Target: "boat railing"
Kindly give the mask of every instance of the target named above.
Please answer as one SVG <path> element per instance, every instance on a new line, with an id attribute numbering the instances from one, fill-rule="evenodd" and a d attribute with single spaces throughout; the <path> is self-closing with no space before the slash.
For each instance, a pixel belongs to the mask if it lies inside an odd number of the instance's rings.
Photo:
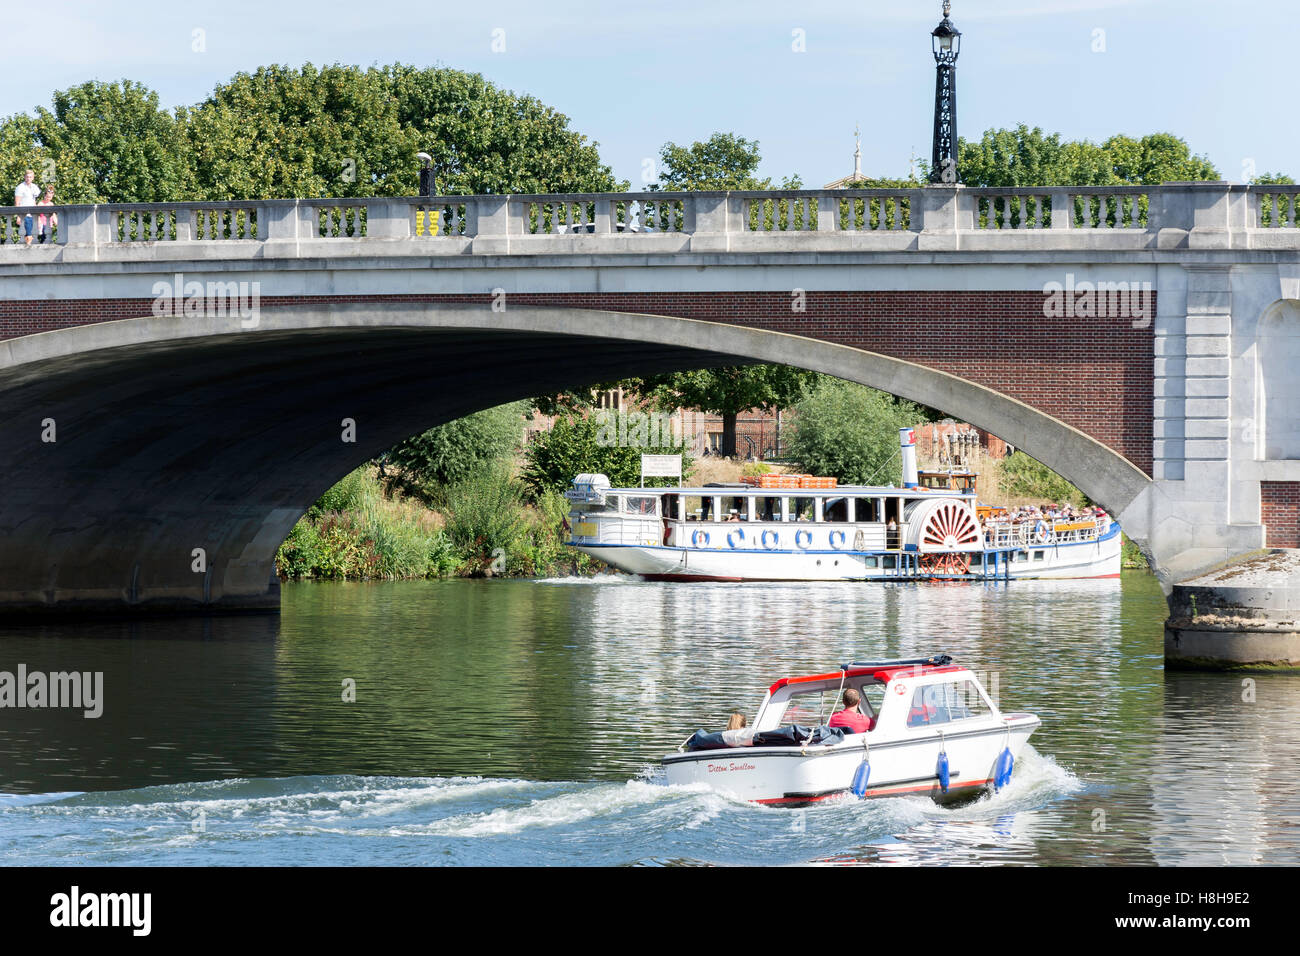
<path id="1" fill-rule="evenodd" d="M 1029 520 L 1010 523 L 998 523 L 986 525 L 985 542 L 987 547 L 994 548 L 1017 547 L 1029 548 L 1053 545 L 1083 543 L 1097 540 L 1104 531 L 1107 519 L 1099 519 L 1086 526 L 1080 527 L 1083 522 L 1052 522 Z"/>

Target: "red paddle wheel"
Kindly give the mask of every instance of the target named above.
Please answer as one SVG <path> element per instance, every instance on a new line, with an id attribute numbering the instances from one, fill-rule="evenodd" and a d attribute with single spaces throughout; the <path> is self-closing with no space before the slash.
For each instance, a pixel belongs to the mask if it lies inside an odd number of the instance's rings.
<path id="1" fill-rule="evenodd" d="M 935 576 L 962 575 L 969 573 L 970 567 L 970 554 L 952 552 L 946 553 L 940 553 L 928 553 L 920 555 L 920 566 L 922 570 Z"/>
<path id="2" fill-rule="evenodd" d="M 932 503 L 923 515 L 918 515 L 920 527 L 917 541 L 921 570 L 936 576 L 964 575 L 969 573 L 971 562 L 970 553 L 981 549 L 982 539 L 978 520 L 969 505 L 962 501 L 946 500 Z"/>

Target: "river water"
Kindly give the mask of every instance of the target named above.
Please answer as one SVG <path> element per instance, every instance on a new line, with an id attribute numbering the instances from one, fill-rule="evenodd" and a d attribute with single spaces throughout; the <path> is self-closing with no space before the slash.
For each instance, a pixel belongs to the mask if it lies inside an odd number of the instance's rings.
<path id="1" fill-rule="evenodd" d="M 1153 576 L 1127 572 L 1122 580 L 972 584 L 665 584 L 625 578 L 287 585 L 281 615 L 0 629 L 0 670 L 103 672 L 103 715 L 92 719 L 77 710 L 0 709 L 0 864 L 777 864 L 828 860 L 873 863 L 1196 864 L 1300 864 L 1300 799 L 1294 786 L 1300 754 L 1300 680 L 1282 675 L 1166 673 L 1162 665 L 1163 598 Z M 843 660 L 924 655 L 945 651 L 982 674 L 1003 709 L 1036 712 L 1043 721 L 1003 792 L 957 808 L 941 808 L 921 798 L 830 802 L 800 810 L 765 808 L 662 782 L 657 761 L 697 728 L 718 729 L 734 708 L 752 715 L 767 685 L 777 677 L 828 670 Z"/>

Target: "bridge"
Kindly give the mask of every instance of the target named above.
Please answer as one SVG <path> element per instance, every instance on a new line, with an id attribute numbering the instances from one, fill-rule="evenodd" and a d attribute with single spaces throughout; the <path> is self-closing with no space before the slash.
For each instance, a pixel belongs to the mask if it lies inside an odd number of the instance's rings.
<path id="1" fill-rule="evenodd" d="M 1117 516 L 1169 585 L 1259 548 L 1300 548 L 1300 186 L 1183 183 L 1152 187 L 962 188 L 489 196 L 61 206 L 51 242 L 23 245 L 20 225 L 29 208 L 0 207 L 0 488 L 0 613 L 13 615 L 276 608 L 274 552 L 296 519 L 332 481 L 406 436 L 480 408 L 561 388 L 642 373 L 758 361 L 798 364 L 948 411 L 998 435 L 1059 472 Z"/>

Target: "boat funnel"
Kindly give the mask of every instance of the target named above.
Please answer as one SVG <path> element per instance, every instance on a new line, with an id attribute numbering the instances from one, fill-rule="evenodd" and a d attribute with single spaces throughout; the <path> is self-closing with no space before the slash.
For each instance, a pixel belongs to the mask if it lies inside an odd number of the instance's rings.
<path id="1" fill-rule="evenodd" d="M 900 428 L 900 440 L 903 478 L 903 488 L 918 488 L 918 482 L 916 449 L 914 432 L 913 428 Z"/>

